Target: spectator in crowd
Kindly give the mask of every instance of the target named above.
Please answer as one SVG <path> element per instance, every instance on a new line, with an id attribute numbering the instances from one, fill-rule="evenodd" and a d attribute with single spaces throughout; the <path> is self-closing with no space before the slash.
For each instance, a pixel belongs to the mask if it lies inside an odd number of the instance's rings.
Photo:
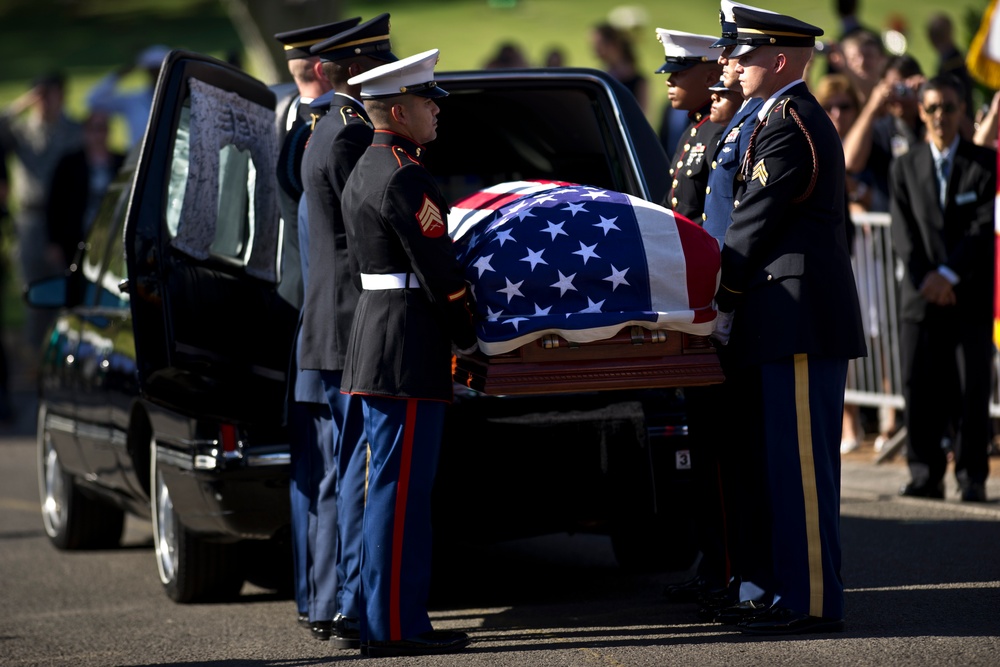
<path id="1" fill-rule="evenodd" d="M 975 130 L 973 137 L 973 143 L 978 145 L 996 149 L 998 141 L 998 116 L 1000 116 L 1000 90 L 994 93 L 989 105 L 982 113 L 978 114 Z"/>
<path id="2" fill-rule="evenodd" d="M 546 53 L 543 62 L 545 67 L 562 67 L 566 66 L 565 56 L 562 50 L 558 47 L 551 47 Z"/>
<path id="3" fill-rule="evenodd" d="M 884 45 L 879 35 L 872 31 L 862 28 L 845 34 L 839 45 L 831 51 L 829 58 L 833 71 L 842 73 L 849 77 L 862 102 L 866 101 L 882 74 L 887 62 Z"/>
<path id="4" fill-rule="evenodd" d="M 516 44 L 512 42 L 505 42 L 500 45 L 498 50 L 484 66 L 487 69 L 498 69 L 521 68 L 529 67 L 529 64 L 520 47 Z"/>
<path id="5" fill-rule="evenodd" d="M 142 140 L 148 122 L 156 82 L 162 62 L 171 49 L 162 45 L 153 45 L 142 51 L 133 63 L 124 65 L 108 74 L 95 84 L 86 97 L 89 111 L 123 115 L 127 125 L 129 146 L 134 146 Z M 146 83 L 140 89 L 127 91 L 118 88 L 122 78 L 135 69 L 141 69 L 147 74 Z"/>
<path id="6" fill-rule="evenodd" d="M 64 268 L 68 268 L 76 254 L 78 246 L 85 238 L 107 188 L 115 177 L 124 160 L 124 155 L 111 150 L 108 145 L 109 118 L 107 114 L 96 112 L 89 115 L 83 123 L 83 146 L 78 150 L 67 153 L 56 166 L 47 205 L 47 224 L 49 241 L 54 261 Z"/>
<path id="7" fill-rule="evenodd" d="M 592 43 L 593 51 L 607 72 L 632 92 L 644 113 L 648 105 L 648 82 L 641 72 L 637 62 L 633 45 L 628 35 L 624 32 L 607 23 L 602 23 L 594 27 L 592 34 Z"/>
<path id="8" fill-rule="evenodd" d="M 79 149 L 83 141 L 81 125 L 67 116 L 64 110 L 65 79 L 62 73 L 49 73 L 36 79 L 30 90 L 16 99 L 0 115 L 0 149 L 13 154 L 13 194 L 18 204 L 15 222 L 17 235 L 17 254 L 21 278 L 24 285 L 59 272 L 60 267 L 52 261 L 50 254 L 46 211 L 53 174 L 59 161 L 65 153 Z M 33 346 L 40 342 L 52 318 L 52 312 L 30 308 L 27 313 L 26 340 Z"/>
<path id="9" fill-rule="evenodd" d="M 967 68 L 965 55 L 960 51 L 954 41 L 953 26 L 952 21 L 947 14 L 940 12 L 933 15 L 927 23 L 927 36 L 938 56 L 937 75 L 951 75 L 957 78 L 965 90 L 964 101 L 966 109 L 965 116 L 968 121 L 972 121 L 976 110 L 972 100 L 973 83 Z M 965 139 L 971 138 L 971 124 L 963 123 L 962 132 Z"/>
<path id="10" fill-rule="evenodd" d="M 942 400 L 958 389 L 958 438 L 954 448 L 955 470 L 962 501 L 985 502 L 988 461 L 994 283 L 994 204 L 996 193 L 996 152 L 968 142 L 959 135 L 965 95 L 960 81 L 946 74 L 927 81 L 919 91 L 920 115 L 927 128 L 928 142 L 919 144 L 893 163 L 891 175 L 893 246 L 904 268 L 900 299 L 901 349 L 908 440 L 907 457 L 911 479 L 899 492 L 904 496 L 943 499 L 947 456 L 941 444 L 952 425 L 953 411 L 942 408 Z"/>
<path id="11" fill-rule="evenodd" d="M 858 174 L 868 168 L 872 179 L 871 211 L 888 211 L 888 177 L 890 164 L 893 159 L 909 151 L 911 147 L 923 141 L 924 129 L 919 112 L 916 93 L 924 79 L 920 66 L 912 57 L 904 55 L 893 58 L 862 108 L 855 123 L 848 132 L 843 144 L 847 171 Z"/>

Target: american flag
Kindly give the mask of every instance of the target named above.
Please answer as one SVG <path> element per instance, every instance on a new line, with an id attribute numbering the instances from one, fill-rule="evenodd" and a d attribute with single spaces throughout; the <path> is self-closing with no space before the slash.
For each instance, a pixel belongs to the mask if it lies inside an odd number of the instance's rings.
<path id="1" fill-rule="evenodd" d="M 475 297 L 475 316 L 480 348 L 486 355 L 507 352 L 551 332 L 573 342 L 588 342 L 609 338 L 626 326 L 638 325 L 651 329 L 671 329 L 699 335 L 711 334 L 715 318 L 714 298 L 719 278 L 720 256 L 718 243 L 699 226 L 669 210 L 633 196 L 595 187 L 552 181 L 519 181 L 500 184 L 474 193 L 454 204 L 448 217 L 449 231 Z"/>

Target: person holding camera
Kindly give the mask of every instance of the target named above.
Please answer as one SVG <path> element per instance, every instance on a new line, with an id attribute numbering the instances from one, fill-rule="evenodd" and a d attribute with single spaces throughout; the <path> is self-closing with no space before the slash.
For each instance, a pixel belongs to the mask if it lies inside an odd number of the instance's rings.
<path id="1" fill-rule="evenodd" d="M 917 92 L 924 79 L 920 66 L 911 56 L 903 55 L 892 59 L 888 64 L 881 80 L 877 83 L 843 142 L 845 155 L 846 168 L 849 173 L 857 173 L 868 169 L 873 176 L 872 195 L 869 211 L 889 211 L 889 193 L 888 189 L 889 171 L 892 161 L 924 140 L 924 126 L 920 119 Z"/>

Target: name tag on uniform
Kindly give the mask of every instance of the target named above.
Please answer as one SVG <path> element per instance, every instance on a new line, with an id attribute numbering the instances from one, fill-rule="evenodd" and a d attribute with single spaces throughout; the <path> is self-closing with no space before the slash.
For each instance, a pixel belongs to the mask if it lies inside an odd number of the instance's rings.
<path id="1" fill-rule="evenodd" d="M 977 200 L 976 193 L 972 191 L 969 191 L 956 195 L 955 200 L 956 204 L 963 205 L 971 203 Z"/>

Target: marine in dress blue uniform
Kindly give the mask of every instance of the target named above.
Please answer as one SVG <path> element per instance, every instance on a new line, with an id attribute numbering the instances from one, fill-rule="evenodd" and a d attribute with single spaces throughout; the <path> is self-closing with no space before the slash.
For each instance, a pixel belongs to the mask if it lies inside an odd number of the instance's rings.
<path id="1" fill-rule="evenodd" d="M 320 388 L 317 374 L 301 373 L 297 364 L 298 332 L 290 363 L 290 376 L 288 419 L 291 443 L 291 468 L 290 491 L 294 581 L 294 591 L 300 625 L 309 626 L 310 574 L 316 551 L 314 522 L 319 495 L 318 489 L 322 462 L 320 445 L 330 434 L 329 414 L 322 395 L 313 390 Z M 289 162 L 289 155 L 302 155 L 293 146 L 306 143 L 297 136 L 300 131 L 309 129 L 313 112 L 303 100 L 301 93 L 297 91 L 278 103 L 276 125 L 282 156 L 278 168 L 277 179 L 280 186 L 279 204 L 282 216 L 286 222 L 284 248 L 300 248 L 296 220 L 300 191 L 296 193 L 292 183 L 298 179 L 299 157 Z M 282 43 L 288 61 L 312 57 L 308 49 L 312 45 L 357 24 L 361 18 L 351 19 L 279 33 L 273 36 Z M 282 296 L 298 309 L 301 305 L 301 284 L 303 277 L 299 252 L 283 252 L 283 270 L 292 276 L 280 289 Z"/>
<path id="2" fill-rule="evenodd" d="M 447 95 L 432 78 L 438 51 L 434 49 L 370 71 L 349 81 L 362 86 L 362 97 L 376 128 L 374 142 L 359 160 L 344 189 L 343 206 L 349 248 L 363 288 L 352 325 L 341 390 L 362 397 L 367 435 L 371 450 L 362 552 L 362 652 L 370 657 L 448 652 L 465 646 L 469 638 L 463 633 L 432 630 L 426 608 L 430 582 L 431 532 L 431 490 L 438 460 L 445 409 L 452 398 L 452 343 L 460 350 L 474 350 L 476 341 L 466 301 L 467 288 L 446 229 L 447 203 L 424 163 L 425 143 L 436 137 L 437 98 Z"/>
<path id="3" fill-rule="evenodd" d="M 738 174 L 733 211 L 722 251 L 722 281 L 716 300 L 722 314 L 717 326 L 724 339 L 726 320 L 731 321 L 730 353 L 733 363 L 760 372 L 757 395 L 763 397 L 760 419 L 746 427 L 757 430 L 764 442 L 771 517 L 774 605 L 738 625 L 747 634 L 791 634 L 843 630 L 844 604 L 839 526 L 841 421 L 848 360 L 866 354 L 858 301 L 846 240 L 845 173 L 841 144 L 834 127 L 801 78 L 820 29 L 790 17 L 736 6 L 737 46 L 732 53 L 744 95 L 765 99 Z"/>
<path id="4" fill-rule="evenodd" d="M 359 158 L 371 143 L 373 131 L 360 99 L 360 87 L 348 85 L 348 78 L 397 59 L 390 49 L 389 14 L 382 14 L 312 46 L 310 51 L 321 59 L 323 72 L 334 87 L 323 99 L 329 109 L 315 124 L 303 160 L 304 197 L 309 241 L 307 252 L 314 277 L 306 286 L 302 316 L 300 366 L 319 373 L 324 397 L 333 421 L 333 436 L 324 448 L 321 495 L 336 497 L 335 512 L 321 515 L 318 530 L 327 549 L 322 555 L 324 571 L 315 573 L 316 593 L 310 607 L 310 619 L 319 637 L 329 637 L 336 648 L 356 648 L 359 644 L 361 547 L 367 452 L 360 399 L 339 392 L 347 342 L 359 292 L 353 284 L 341 203 L 344 185 Z"/>
<path id="5" fill-rule="evenodd" d="M 701 223 L 709 168 L 709 157 L 714 150 L 722 127 L 709 119 L 711 95 L 707 88 L 718 79 L 721 69 L 711 48 L 715 37 L 657 28 L 655 32 L 665 51 L 665 61 L 656 73 L 666 73 L 670 99 L 673 108 L 687 112 L 689 120 L 673 156 L 669 172 L 672 177 L 671 189 L 666 195 L 663 205 L 697 223 Z"/>

